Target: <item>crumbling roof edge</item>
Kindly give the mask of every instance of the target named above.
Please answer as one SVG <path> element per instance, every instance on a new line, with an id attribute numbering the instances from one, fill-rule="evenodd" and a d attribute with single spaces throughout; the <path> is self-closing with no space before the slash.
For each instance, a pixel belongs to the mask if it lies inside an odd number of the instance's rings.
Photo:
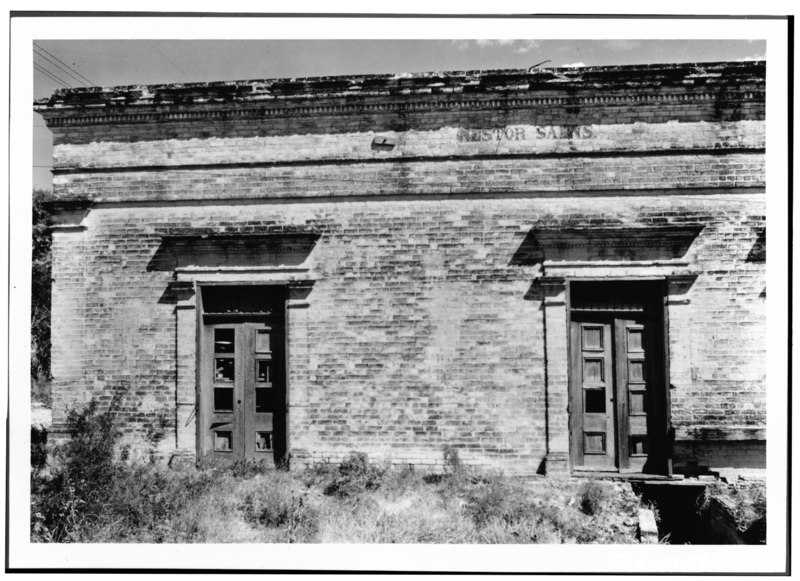
<path id="1" fill-rule="evenodd" d="M 728 62 L 631 65 L 486 70 L 338 76 L 120 86 L 59 89 L 51 97 L 35 101 L 34 108 L 40 112 L 132 106 L 185 105 L 199 105 L 333 97 L 424 94 L 516 92 L 557 90 L 602 89 L 630 90 L 652 88 L 714 86 L 764 82 L 766 61 L 735 61 Z"/>

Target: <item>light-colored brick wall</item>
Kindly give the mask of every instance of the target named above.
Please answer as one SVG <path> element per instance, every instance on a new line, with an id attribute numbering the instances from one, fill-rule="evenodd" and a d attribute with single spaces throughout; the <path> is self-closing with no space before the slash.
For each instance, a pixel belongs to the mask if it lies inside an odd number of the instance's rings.
<path id="1" fill-rule="evenodd" d="M 503 127 L 492 129 L 494 121 L 482 121 L 481 126 L 490 128 L 479 132 L 459 127 L 461 120 L 453 119 L 453 125 L 436 129 L 381 132 L 372 127 L 365 131 L 350 130 L 342 133 L 324 134 L 318 126 L 312 133 L 294 133 L 290 122 L 282 121 L 280 134 L 267 136 L 250 125 L 252 135 L 244 137 L 226 137 L 215 135 L 203 139 L 187 137 L 145 140 L 148 126 L 132 126 L 140 131 L 137 141 L 97 140 L 105 136 L 95 133 L 89 143 L 75 143 L 76 130 L 68 127 L 59 131 L 64 143 L 54 146 L 54 164 L 56 168 L 86 168 L 154 166 L 175 167 L 186 165 L 237 163 L 246 164 L 300 161 L 373 160 L 391 160 L 448 155 L 565 154 L 604 152 L 661 152 L 712 149 L 724 150 L 761 149 L 765 147 L 764 122 L 753 120 L 719 122 L 699 121 L 658 123 L 639 121 L 633 123 L 571 126 L 545 126 L 507 121 Z M 371 146 L 375 137 L 393 138 L 398 144 L 394 149 L 378 149 Z M 565 132 L 575 140 L 559 137 Z"/>
<path id="2" fill-rule="evenodd" d="M 260 234 L 300 230 L 320 234 L 310 257 L 308 308 L 289 311 L 289 447 L 298 463 L 340 459 L 354 449 L 401 463 L 441 466 L 444 445 L 457 446 L 463 462 L 527 473 L 538 471 L 548 451 L 546 396 L 546 354 L 544 298 L 534 283 L 541 275 L 541 260 L 520 253 L 525 238 L 536 229 L 704 224 L 688 255 L 697 278 L 670 322 L 672 422 L 684 456 L 695 441 L 763 441 L 765 421 L 765 261 L 754 249 L 765 226 L 763 102 L 750 96 L 728 109 L 715 100 L 682 99 L 677 89 L 667 102 L 601 100 L 578 107 L 512 105 L 506 98 L 461 110 L 441 96 L 429 97 L 441 105 L 416 113 L 388 108 L 361 115 L 322 113 L 299 115 L 289 110 L 263 118 L 55 124 L 56 195 L 60 201 L 85 200 L 94 204 L 80 229 L 60 232 L 54 237 L 53 345 L 54 423 L 62 426 L 68 410 L 93 396 L 108 403 L 116 393 L 127 446 L 141 453 L 160 429 L 159 452 L 193 452 L 194 310 L 173 294 L 174 271 L 156 258 L 164 236 L 191 233 Z M 527 138 L 469 141 L 463 128 L 513 127 Z M 564 409 L 550 411 L 549 443 L 565 453 L 568 436 Z M 373 150 L 372 139 L 381 133 L 396 140 L 393 150 Z M 540 137 L 537 128 L 577 126 L 566 133 Z M 566 392 L 550 393 L 550 405 L 566 406 Z"/>
<path id="3" fill-rule="evenodd" d="M 163 411 L 171 422 L 175 414 L 176 349 L 185 349 L 185 341 L 176 343 L 176 303 L 166 292 L 174 273 L 158 270 L 152 259 L 162 241 L 155 233 L 224 226 L 227 232 L 271 232 L 287 227 L 312 226 L 322 234 L 310 257 L 313 265 L 308 276 L 317 281 L 309 297 L 302 342 L 290 328 L 290 369 L 296 361 L 308 360 L 304 374 L 291 378 L 291 446 L 325 458 L 357 449 L 400 460 L 409 455 L 439 461 L 444 444 L 458 445 L 463 459 L 513 470 L 535 471 L 545 452 L 544 411 L 544 323 L 540 297 L 529 292 L 540 271 L 538 264 L 516 264 L 514 257 L 529 230 L 542 226 L 590 224 L 599 220 L 631 225 L 704 222 L 706 226 L 695 243 L 699 276 L 690 292 L 689 316 L 670 329 L 675 335 L 692 337 L 689 364 L 692 382 L 671 389 L 673 421 L 679 439 L 699 439 L 713 431 L 716 439 L 734 438 L 740 429 L 764 427 L 763 308 L 764 264 L 744 262 L 763 223 L 763 195 L 646 197 L 546 198 L 499 200 L 436 200 L 226 205 L 94 209 L 86 220 L 85 242 L 86 252 L 72 254 L 85 260 L 81 286 L 66 287 L 62 272 L 72 266 L 66 259 L 55 273 L 57 296 L 69 296 L 73 308 L 84 304 L 83 335 L 65 343 L 58 334 L 55 375 L 66 386 L 74 375 L 61 375 L 65 359 L 81 370 L 85 388 L 106 401 L 119 389 L 130 440 L 141 439 Z M 306 396 L 292 401 L 293 392 Z"/>
<path id="4" fill-rule="evenodd" d="M 505 160 L 438 161 L 296 167 L 288 167 L 180 170 L 62 175 L 54 177 L 54 190 L 64 199 L 89 199 L 107 202 L 204 200 L 315 197 L 458 195 L 463 194 L 517 194 L 530 192 L 611 191 L 644 189 L 655 190 L 749 187 L 763 187 L 763 154 L 742 153 L 668 156 Z"/>

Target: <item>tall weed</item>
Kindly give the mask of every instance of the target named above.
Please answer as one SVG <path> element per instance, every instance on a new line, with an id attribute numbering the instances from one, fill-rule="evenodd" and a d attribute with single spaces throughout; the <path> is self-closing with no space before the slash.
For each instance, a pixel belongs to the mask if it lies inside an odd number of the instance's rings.
<path id="1" fill-rule="evenodd" d="M 591 516 L 599 513 L 606 501 L 606 489 L 599 483 L 593 480 L 591 480 L 582 484 L 579 492 L 580 500 L 579 504 L 582 512 L 587 515 Z"/>
<path id="2" fill-rule="evenodd" d="M 387 469 L 370 463 L 367 454 L 360 452 L 354 452 L 344 460 L 338 469 L 338 473 L 326 487 L 324 491 L 326 495 L 341 497 L 354 497 L 367 491 L 377 490 L 381 485 Z"/>
<path id="3" fill-rule="evenodd" d="M 72 410 L 68 416 L 67 423 L 70 440 L 57 451 L 54 472 L 48 477 L 36 472 L 32 479 L 32 536 L 34 540 L 61 542 L 78 541 L 82 539 L 84 530 L 98 520 L 105 499 L 109 497 L 115 470 L 113 454 L 117 432 L 110 412 L 98 412 L 97 401 L 93 400 L 81 410 Z"/>
<path id="4" fill-rule="evenodd" d="M 247 522 L 263 527 L 282 530 L 282 541 L 291 543 L 300 542 L 313 542 L 319 529 L 318 514 L 316 509 L 309 500 L 308 491 L 299 489 L 291 476 L 283 471 L 256 478 L 248 485 L 243 498 L 238 507 Z"/>

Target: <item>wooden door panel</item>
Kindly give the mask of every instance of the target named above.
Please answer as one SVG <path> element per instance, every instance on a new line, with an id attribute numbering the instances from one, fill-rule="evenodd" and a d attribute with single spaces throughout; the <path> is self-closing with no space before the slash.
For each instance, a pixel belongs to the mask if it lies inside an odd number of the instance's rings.
<path id="1" fill-rule="evenodd" d="M 616 444 L 614 430 L 611 326 L 603 322 L 587 322 L 573 321 L 571 330 L 572 346 L 573 407 L 577 416 L 573 424 L 576 452 L 576 463 L 585 467 L 600 468 L 613 468 L 615 464 L 615 452 Z"/>
<path id="2" fill-rule="evenodd" d="M 232 458 L 236 453 L 237 447 L 236 443 L 237 435 L 236 407 L 237 391 L 235 381 L 238 367 L 236 360 L 238 336 L 232 325 L 216 325 L 206 327 L 202 349 L 202 407 L 205 411 L 207 428 L 202 436 L 203 448 L 208 454 L 218 458 Z"/>
<path id="3" fill-rule="evenodd" d="M 571 458 L 574 466 L 601 470 L 664 473 L 667 465 L 664 446 L 659 443 L 659 434 L 666 431 L 667 404 L 661 374 L 664 367 L 658 347 L 661 336 L 659 321 L 654 313 L 606 311 L 572 313 L 570 325 L 570 375 L 571 395 L 570 406 Z"/>
<path id="4" fill-rule="evenodd" d="M 647 431 L 647 418 L 644 416 L 629 416 L 629 435 L 635 435 L 646 436 L 648 432 Z"/>
<path id="5" fill-rule="evenodd" d="M 653 401 L 650 369 L 652 361 L 653 345 L 652 339 L 653 331 L 651 320 L 641 315 L 616 318 L 615 327 L 617 336 L 616 347 L 618 392 L 628 405 L 618 407 L 619 418 L 620 464 L 621 468 L 639 472 L 643 471 L 652 448 L 650 441 L 653 428 Z"/>
<path id="6" fill-rule="evenodd" d="M 249 374 L 245 382 L 247 396 L 246 413 L 246 452 L 248 457 L 260 460 L 270 461 L 274 459 L 275 441 L 275 414 L 281 413 L 279 391 L 280 373 L 276 366 L 280 359 L 277 354 L 279 348 L 278 341 L 280 334 L 273 324 L 267 323 L 257 325 L 249 325 L 248 332 L 250 339 L 248 354 L 247 353 Z"/>
<path id="7" fill-rule="evenodd" d="M 282 317 L 259 317 L 263 320 L 231 323 L 209 323 L 204 327 L 201 356 L 201 406 L 203 410 L 204 428 L 200 438 L 203 454 L 222 459 L 238 459 L 251 458 L 273 464 L 278 450 L 281 454 L 285 446 L 285 420 L 281 416 L 285 411 L 285 396 L 283 364 L 283 340 Z"/>

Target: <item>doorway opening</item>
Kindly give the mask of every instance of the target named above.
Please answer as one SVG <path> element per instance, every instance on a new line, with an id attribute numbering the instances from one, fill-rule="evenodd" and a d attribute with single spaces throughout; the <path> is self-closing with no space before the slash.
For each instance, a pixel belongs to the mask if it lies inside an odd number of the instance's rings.
<path id="1" fill-rule="evenodd" d="M 669 475 L 668 448 L 669 403 L 666 377 L 664 329 L 664 281 L 571 281 L 569 288 L 570 365 L 570 455 L 574 471 L 659 474 Z"/>
<path id="2" fill-rule="evenodd" d="M 209 285 L 201 287 L 200 298 L 202 304 L 198 347 L 200 355 L 198 369 L 199 376 L 198 415 L 202 420 L 198 435 L 198 446 L 202 457 L 220 460 L 254 460 L 269 465 L 280 464 L 286 457 L 285 305 L 285 291 L 283 287 L 259 285 Z"/>

